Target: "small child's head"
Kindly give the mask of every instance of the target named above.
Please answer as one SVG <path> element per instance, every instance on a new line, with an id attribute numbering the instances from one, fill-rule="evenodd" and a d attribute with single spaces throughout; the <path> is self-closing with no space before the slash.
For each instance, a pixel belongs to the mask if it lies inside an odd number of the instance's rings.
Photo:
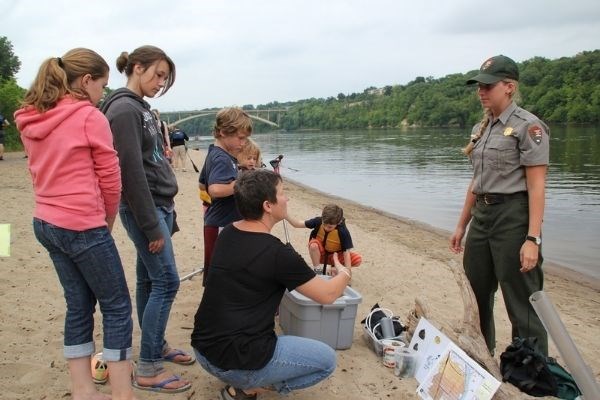
<path id="1" fill-rule="evenodd" d="M 246 143 L 240 152 L 237 156 L 238 164 L 241 169 L 252 170 L 257 168 L 257 166 L 260 167 L 262 163 L 261 154 L 260 150 L 256 142 L 249 138 L 248 138 Z"/>
<path id="2" fill-rule="evenodd" d="M 216 139 L 219 146 L 232 155 L 237 156 L 246 142 L 252 131 L 252 121 L 248 114 L 241 109 L 236 107 L 225 108 L 219 111 L 216 116 L 216 120 L 213 134 Z"/>
<path id="3" fill-rule="evenodd" d="M 333 230 L 344 220 L 343 213 L 343 209 L 335 204 L 328 204 L 323 208 L 322 215 L 322 219 L 323 229 L 328 232 Z"/>

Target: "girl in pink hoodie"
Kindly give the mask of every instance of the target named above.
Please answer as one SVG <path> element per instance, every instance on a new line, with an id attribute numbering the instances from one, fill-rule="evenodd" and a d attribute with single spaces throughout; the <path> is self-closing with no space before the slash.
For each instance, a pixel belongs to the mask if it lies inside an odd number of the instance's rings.
<path id="1" fill-rule="evenodd" d="M 132 328 L 130 297 L 120 258 L 110 232 L 118 209 L 121 187 L 119 164 L 108 122 L 104 116 L 95 106 L 101 99 L 108 81 L 109 65 L 96 53 L 89 49 L 75 48 L 61 57 L 47 59 L 41 66 L 36 78 L 24 99 L 24 106 L 15 113 L 15 120 L 28 156 L 28 165 L 32 177 L 36 203 L 33 222 L 34 232 L 40 243 L 48 250 L 63 288 L 67 306 L 64 331 L 64 353 L 70 372 L 73 399 L 105 399 L 109 398 L 96 390 L 90 371 L 91 357 L 95 351 L 93 334 L 94 322 L 93 315 L 97 301 L 102 312 L 104 330 L 102 358 L 107 362 L 112 390 L 112 399 L 134 399 L 131 383 Z"/>

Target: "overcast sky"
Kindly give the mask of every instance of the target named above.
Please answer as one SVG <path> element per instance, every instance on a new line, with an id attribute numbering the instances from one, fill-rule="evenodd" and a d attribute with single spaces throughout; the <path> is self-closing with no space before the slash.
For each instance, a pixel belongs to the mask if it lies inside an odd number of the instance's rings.
<path id="1" fill-rule="evenodd" d="M 365 88 L 407 83 L 418 76 L 442 77 L 448 74 L 477 69 L 487 57 L 503 53 L 519 62 L 535 56 L 554 58 L 573 55 L 585 50 L 600 49 L 600 0 L 505 0 L 491 3 L 478 0 L 304 0 L 300 1 L 272 0 L 241 1 L 119 0 L 88 1 L 82 0 L 0 0 L 0 36 L 7 36 L 22 64 L 17 80 L 21 87 L 28 88 L 44 58 L 59 56 L 74 47 L 88 47 L 100 53 L 111 66 L 110 88 L 125 86 L 125 79 L 113 65 L 121 51 L 132 51 L 140 45 L 151 44 L 161 47 L 176 62 L 177 78 L 172 89 L 162 98 L 148 100 L 163 111 L 192 110 L 212 107 L 292 101 L 306 98 L 335 96 L 339 93 L 362 92 Z"/>

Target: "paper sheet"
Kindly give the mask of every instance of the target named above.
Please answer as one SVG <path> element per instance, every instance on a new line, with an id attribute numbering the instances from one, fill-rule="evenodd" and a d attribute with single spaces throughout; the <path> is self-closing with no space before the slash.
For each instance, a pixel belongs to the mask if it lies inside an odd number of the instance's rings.
<path id="1" fill-rule="evenodd" d="M 10 257 L 10 224 L 0 224 L 0 257 Z"/>

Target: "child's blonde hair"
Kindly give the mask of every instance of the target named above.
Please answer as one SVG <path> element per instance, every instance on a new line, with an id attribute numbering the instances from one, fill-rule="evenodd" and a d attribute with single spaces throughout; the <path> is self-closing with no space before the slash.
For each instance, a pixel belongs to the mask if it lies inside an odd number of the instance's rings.
<path id="1" fill-rule="evenodd" d="M 261 152 L 256 142 L 250 138 L 248 138 L 246 143 L 237 157 L 238 163 L 241 165 L 245 164 L 246 160 L 251 156 L 255 156 L 256 162 L 257 167 L 261 168 L 260 167 L 262 164 Z"/>
<path id="2" fill-rule="evenodd" d="M 227 136 L 235 135 L 239 131 L 245 131 L 251 134 L 252 130 L 252 121 L 248 114 L 240 108 L 235 107 L 225 108 L 217 112 L 213 135 L 218 139 L 220 132 Z"/>

